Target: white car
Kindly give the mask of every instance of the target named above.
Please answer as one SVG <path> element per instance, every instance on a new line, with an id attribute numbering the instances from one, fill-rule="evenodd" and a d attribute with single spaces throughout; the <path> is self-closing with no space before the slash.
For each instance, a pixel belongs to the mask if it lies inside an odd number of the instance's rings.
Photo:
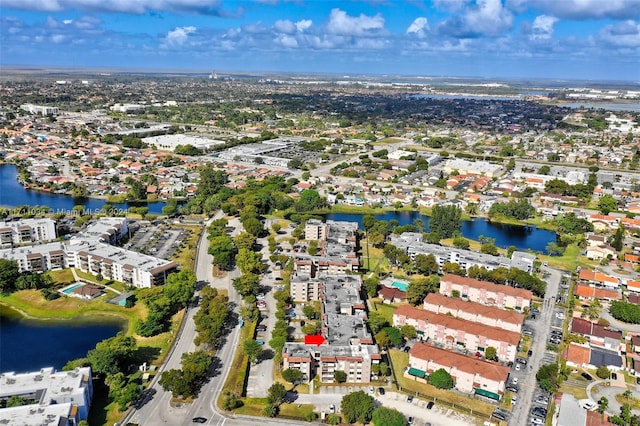
<path id="1" fill-rule="evenodd" d="M 520 371 L 521 368 L 519 363 L 516 363 L 515 365 L 515 369 L 516 371 Z"/>
<path id="2" fill-rule="evenodd" d="M 543 425 L 544 424 L 544 420 L 536 417 L 533 417 L 531 420 L 532 424 L 541 425 Z"/>
<path id="3" fill-rule="evenodd" d="M 335 405 L 333 404 L 332 403 L 329 407 L 329 413 L 335 413 Z"/>
<path id="4" fill-rule="evenodd" d="M 515 385 L 519 384 L 518 383 L 518 378 L 516 377 L 515 376 L 512 380 L 512 384 Z"/>

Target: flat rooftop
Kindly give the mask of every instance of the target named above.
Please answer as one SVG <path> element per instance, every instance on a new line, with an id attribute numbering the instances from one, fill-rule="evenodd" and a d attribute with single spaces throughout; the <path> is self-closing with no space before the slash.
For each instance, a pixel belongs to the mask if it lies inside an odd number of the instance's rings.
<path id="1" fill-rule="evenodd" d="M 66 425 L 69 417 L 75 415 L 77 408 L 70 403 L 62 403 L 42 406 L 38 404 L 15 407 L 5 408 L 0 410 L 0 424 L 12 426 L 29 426 L 58 425 Z"/>
<path id="2" fill-rule="evenodd" d="M 89 380 L 91 380 L 91 370 L 89 367 L 77 368 L 71 371 L 57 372 L 51 367 L 41 369 L 39 372 L 34 372 L 17 374 L 12 372 L 3 373 L 0 377 L 0 397 L 9 397 L 13 395 L 39 395 L 41 404 L 51 401 L 83 392 L 81 389 L 89 385 Z M 78 401 L 80 404 L 84 401 Z"/>

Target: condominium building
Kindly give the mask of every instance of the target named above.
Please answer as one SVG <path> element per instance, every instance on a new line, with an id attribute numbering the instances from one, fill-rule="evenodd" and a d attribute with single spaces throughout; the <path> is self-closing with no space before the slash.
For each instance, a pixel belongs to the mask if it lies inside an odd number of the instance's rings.
<path id="1" fill-rule="evenodd" d="M 486 281 L 481 281 L 471 278 L 458 276 L 451 274 L 445 274 L 440 281 L 440 293 L 449 296 L 456 294 L 463 299 L 487 305 L 493 305 L 498 307 L 515 309 L 520 311 L 531 308 L 532 292 L 528 290 L 520 288 L 516 288 L 505 285 L 500 285 Z"/>
<path id="2" fill-rule="evenodd" d="M 4 221 L 0 222 L 0 246 L 6 247 L 7 246 L 22 244 L 32 244 L 38 242 L 50 241 L 56 239 L 56 230 L 55 221 L 50 218 L 39 218 L 35 219 L 23 219 L 12 221 Z"/>
<path id="3" fill-rule="evenodd" d="M 485 397 L 499 401 L 504 394 L 509 372 L 509 367 L 493 362 L 486 361 L 456 353 L 423 343 L 416 343 L 409 352 L 409 363 L 404 372 L 405 377 L 424 382 L 430 374 L 440 369 L 447 371 L 453 377 L 455 390 Z"/>
<path id="4" fill-rule="evenodd" d="M 91 225 L 68 241 L 63 243 L 57 242 L 18 247 L 0 250 L 0 258 L 17 260 L 20 272 L 38 272 L 75 267 L 82 271 L 95 275 L 101 274 L 107 280 L 113 279 L 138 288 L 146 288 L 164 284 L 167 275 L 177 270 L 177 263 L 152 256 L 143 254 L 112 245 L 122 238 L 128 231 L 126 218 L 102 218 L 97 222 Z"/>
<path id="5" fill-rule="evenodd" d="M 32 114 L 49 115 L 56 115 L 60 112 L 57 107 L 37 105 L 31 104 L 23 104 L 20 109 L 27 111 Z"/>
<path id="6" fill-rule="evenodd" d="M 419 254 L 432 254 L 435 258 L 440 268 L 447 262 L 454 263 L 467 270 L 472 266 L 484 267 L 488 270 L 493 270 L 502 267 L 510 268 L 514 267 L 529 273 L 533 272 L 535 256 L 525 252 L 515 251 L 510 258 L 500 256 L 496 256 L 440 245 L 425 243 L 423 235 L 420 233 L 406 232 L 399 235 L 391 235 L 391 244 L 405 251 L 412 259 Z"/>
<path id="7" fill-rule="evenodd" d="M 502 309 L 494 306 L 486 305 L 458 298 L 448 297 L 438 293 L 431 293 L 425 299 L 423 304 L 424 310 L 440 314 L 451 315 L 458 318 L 473 322 L 485 324 L 485 325 L 519 333 L 522 331 L 522 327 L 524 320 L 524 315 L 518 311 Z"/>
<path id="8" fill-rule="evenodd" d="M 520 333 L 501 329 L 474 322 L 468 321 L 445 314 L 438 314 L 408 305 L 400 305 L 393 314 L 393 325 L 400 327 L 404 325 L 410 325 L 415 328 L 420 339 L 429 341 L 446 349 L 455 349 L 459 351 L 484 354 L 488 347 L 495 347 L 498 359 L 505 362 L 514 361 L 517 353 L 517 349 L 520 339 Z"/>
<path id="9" fill-rule="evenodd" d="M 25 405 L 0 409 L 0 424 L 12 426 L 41 426 L 45 425 L 66 426 L 77 426 L 81 419 L 79 416 L 78 407 L 71 403 L 58 404 L 41 406 L 35 405 Z"/>
<path id="10" fill-rule="evenodd" d="M 18 374 L 11 372 L 3 373 L 0 377 L 0 399 L 7 400 L 15 396 L 23 398 L 35 404 L 27 406 L 29 414 L 39 417 L 44 414 L 58 416 L 62 419 L 68 416 L 83 420 L 87 419 L 93 395 L 93 390 L 90 367 L 77 368 L 71 371 L 57 372 L 50 367 L 36 372 Z M 20 410 L 0 409 L 0 424 L 3 419 L 11 420 Z M 50 408 L 59 405 L 68 404 L 72 407 L 62 408 L 59 412 Z M 21 425 L 30 423 L 18 423 Z"/>
<path id="11" fill-rule="evenodd" d="M 320 333 L 327 341 L 320 346 L 297 343 L 286 343 L 283 352 L 283 369 L 294 368 L 302 371 L 307 381 L 318 374 L 322 383 L 333 383 L 335 371 L 345 371 L 349 383 L 366 383 L 372 379 L 372 365 L 380 364 L 381 356 L 366 325 L 365 303 L 360 299 L 361 277 L 357 275 L 322 275 L 306 282 L 317 282 L 318 300 L 322 300 L 321 325 Z M 305 281 L 299 277 L 295 280 L 300 287 Z"/>

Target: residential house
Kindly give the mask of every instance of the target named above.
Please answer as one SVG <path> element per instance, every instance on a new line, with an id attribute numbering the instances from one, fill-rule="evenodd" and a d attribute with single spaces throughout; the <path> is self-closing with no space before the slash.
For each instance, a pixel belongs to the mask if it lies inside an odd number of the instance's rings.
<path id="1" fill-rule="evenodd" d="M 512 308 L 520 311 L 531 308 L 532 292 L 524 289 L 501 285 L 486 281 L 481 281 L 471 278 L 450 274 L 445 274 L 440 281 L 440 293 L 451 297 L 455 292 L 463 299 L 487 305 L 492 305 L 504 308 Z"/>

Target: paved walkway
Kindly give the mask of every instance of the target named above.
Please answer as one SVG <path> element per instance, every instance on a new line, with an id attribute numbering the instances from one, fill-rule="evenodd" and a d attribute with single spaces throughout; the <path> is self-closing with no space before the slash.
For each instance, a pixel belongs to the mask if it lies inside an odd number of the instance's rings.
<path id="1" fill-rule="evenodd" d="M 619 330 L 628 332 L 636 334 L 640 334 L 640 324 L 630 324 L 619 321 L 612 317 L 606 308 L 602 308 L 600 311 L 600 317 L 608 321 L 609 321 L 611 327 Z"/>

